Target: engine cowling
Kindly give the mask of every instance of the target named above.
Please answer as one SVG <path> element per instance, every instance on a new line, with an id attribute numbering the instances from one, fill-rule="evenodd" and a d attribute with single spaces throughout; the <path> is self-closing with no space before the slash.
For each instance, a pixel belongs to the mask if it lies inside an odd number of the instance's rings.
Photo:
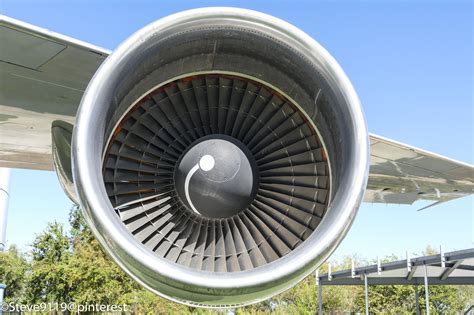
<path id="1" fill-rule="evenodd" d="M 150 24 L 130 37 L 102 64 L 87 88 L 78 111 L 74 128 L 72 149 L 74 184 L 79 202 L 89 225 L 105 250 L 121 268 L 142 285 L 164 297 L 193 306 L 227 307 L 258 302 L 291 287 L 318 267 L 335 249 L 349 229 L 362 199 L 366 186 L 369 156 L 368 133 L 356 93 L 340 67 L 324 48 L 307 35 L 288 23 L 258 12 L 231 8 L 205 8 L 178 13 Z"/>

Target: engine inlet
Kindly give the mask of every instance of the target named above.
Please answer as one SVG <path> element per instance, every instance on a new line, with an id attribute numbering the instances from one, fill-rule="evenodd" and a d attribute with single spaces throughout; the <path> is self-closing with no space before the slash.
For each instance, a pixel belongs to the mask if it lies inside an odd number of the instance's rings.
<path id="1" fill-rule="evenodd" d="M 269 87 L 246 78 L 226 75 L 208 74 L 181 78 L 156 89 L 141 98 L 119 123 L 109 143 L 104 164 L 104 179 L 109 198 L 120 219 L 133 236 L 157 255 L 192 268 L 209 271 L 228 272 L 247 270 L 269 263 L 285 255 L 297 247 L 315 230 L 325 213 L 328 203 L 329 179 L 326 155 L 313 125 L 295 104 L 281 96 Z"/>

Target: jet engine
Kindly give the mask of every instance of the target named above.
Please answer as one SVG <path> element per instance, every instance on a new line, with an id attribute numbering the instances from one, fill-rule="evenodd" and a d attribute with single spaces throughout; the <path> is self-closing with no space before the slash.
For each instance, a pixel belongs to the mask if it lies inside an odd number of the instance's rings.
<path id="1" fill-rule="evenodd" d="M 314 40 L 297 28 L 279 19 L 253 11 L 230 8 L 207 8 L 181 12 L 157 21 L 138 31 L 118 47 L 99 68 L 87 88 L 81 102 L 73 132 L 72 151 L 74 183 L 77 197 L 88 223 L 104 249 L 123 270 L 149 290 L 180 303 L 208 307 L 233 307 L 257 302 L 288 289 L 315 270 L 335 249 L 350 228 L 365 191 L 369 157 L 368 133 L 358 98 L 349 80 L 331 55 Z"/>

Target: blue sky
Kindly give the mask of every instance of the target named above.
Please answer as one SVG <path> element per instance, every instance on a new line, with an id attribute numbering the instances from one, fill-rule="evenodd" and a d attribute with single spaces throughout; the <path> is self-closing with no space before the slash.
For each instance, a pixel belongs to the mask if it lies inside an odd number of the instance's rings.
<path id="1" fill-rule="evenodd" d="M 3 0 L 0 9 L 3 14 L 112 50 L 124 39 L 143 26 L 168 14 L 190 8 L 224 5 L 255 9 L 284 19 L 304 30 L 322 44 L 340 63 L 356 88 L 363 105 L 370 132 L 403 142 L 469 163 L 474 162 L 473 127 L 474 114 L 473 97 L 473 6 L 472 2 L 440 1 L 388 1 L 336 2 L 288 1 L 181 1 L 21 1 Z M 426 203 L 420 202 L 412 206 L 384 205 L 363 205 L 350 232 L 331 259 L 339 259 L 345 255 L 356 254 L 368 258 L 393 254 L 404 255 L 406 249 L 419 254 L 428 245 L 438 246 L 442 244 L 446 251 L 474 247 L 474 198 L 469 197 L 451 202 L 420 212 L 416 212 Z M 18 244 L 23 250 L 50 221 L 66 222 L 71 204 L 62 192 L 54 173 L 40 171 L 12 170 L 11 193 L 7 240 L 9 244 Z"/>

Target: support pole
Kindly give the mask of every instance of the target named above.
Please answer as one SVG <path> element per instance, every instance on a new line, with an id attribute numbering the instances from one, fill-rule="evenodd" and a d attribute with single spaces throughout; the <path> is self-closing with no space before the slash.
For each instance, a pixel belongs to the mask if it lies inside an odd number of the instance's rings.
<path id="1" fill-rule="evenodd" d="M 9 191 L 10 169 L 6 168 L 0 168 L 0 252 L 4 252 L 6 245 L 6 237 L 7 215 L 8 207 Z M 0 314 L 2 314 L 2 308 L 4 295 L 4 291 L 7 285 L 0 283 Z"/>
<path id="2" fill-rule="evenodd" d="M 367 274 L 364 274 L 364 278 L 365 294 L 365 299 L 366 315 L 369 315 L 369 307 L 368 290 L 368 279 Z"/>
<path id="3" fill-rule="evenodd" d="M 322 297 L 322 286 L 321 282 L 319 282 L 318 289 L 318 293 L 319 315 L 323 315 Z"/>
<path id="4" fill-rule="evenodd" d="M 418 285 L 415 285 L 415 297 L 416 315 L 420 315 L 419 304 L 419 296 Z"/>
<path id="5" fill-rule="evenodd" d="M 9 189 L 10 173 L 10 169 L 6 168 L 0 168 L 0 252 L 4 252 L 6 245 L 6 238 L 7 216 L 8 209 Z"/>
<path id="6" fill-rule="evenodd" d="M 430 314 L 429 303 L 429 299 L 428 282 L 428 278 L 427 267 L 425 264 L 424 272 L 425 270 L 424 275 L 425 295 L 426 311 L 426 313 L 428 315 Z"/>
<path id="7" fill-rule="evenodd" d="M 322 287 L 321 280 L 319 276 L 319 269 L 317 269 L 315 273 L 315 276 L 316 284 L 318 287 L 318 301 L 319 311 L 319 315 L 321 315 L 323 314 L 322 301 Z"/>

